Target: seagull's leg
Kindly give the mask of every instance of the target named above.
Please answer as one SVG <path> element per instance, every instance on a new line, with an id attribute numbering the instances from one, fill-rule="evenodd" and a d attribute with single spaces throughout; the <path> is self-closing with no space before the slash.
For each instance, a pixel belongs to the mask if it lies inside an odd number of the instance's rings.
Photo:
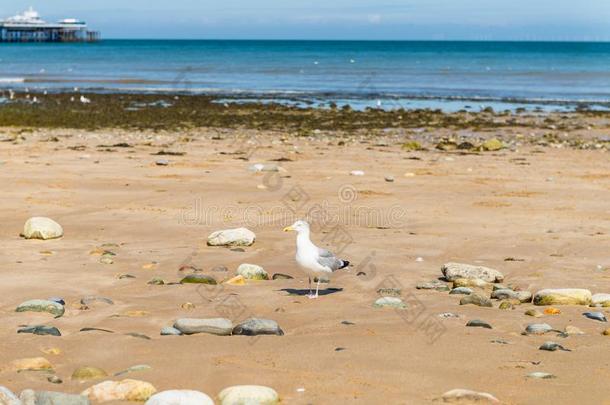
<path id="1" fill-rule="evenodd" d="M 314 298 L 318 298 L 318 294 L 320 282 L 320 278 L 318 278 L 316 289 L 316 292 Z"/>
<path id="2" fill-rule="evenodd" d="M 309 277 L 309 292 L 308 296 L 310 297 L 313 296 L 312 288 L 311 283 L 311 277 Z"/>

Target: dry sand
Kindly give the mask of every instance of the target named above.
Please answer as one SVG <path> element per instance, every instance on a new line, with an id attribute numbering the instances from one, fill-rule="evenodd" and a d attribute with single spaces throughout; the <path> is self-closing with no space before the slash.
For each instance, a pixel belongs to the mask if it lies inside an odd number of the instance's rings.
<path id="1" fill-rule="evenodd" d="M 70 376 L 79 365 L 98 366 L 112 374 L 140 363 L 153 368 L 125 376 L 148 381 L 159 390 L 183 388 L 200 390 L 213 397 L 226 386 L 256 383 L 274 388 L 286 404 L 362 403 L 407 404 L 429 403 L 455 387 L 492 393 L 505 404 L 610 403 L 610 337 L 600 335 L 606 324 L 583 318 L 584 307 L 560 307 L 562 314 L 536 319 L 523 314 L 534 305 L 524 304 L 512 310 L 459 305 L 460 296 L 414 289 L 418 282 L 438 279 L 442 263 L 452 261 L 484 265 L 503 271 L 507 281 L 532 291 L 555 287 L 580 287 L 610 293 L 609 225 L 610 165 L 606 151 L 526 147 L 479 154 L 403 151 L 395 141 L 353 141 L 340 146 L 329 137 L 280 139 L 273 134 L 228 132 L 219 139 L 210 139 L 217 131 L 199 131 L 190 142 L 174 142 L 181 134 L 153 135 L 107 131 L 86 134 L 82 131 L 59 130 L 28 133 L 23 143 L 0 142 L 1 219 L 0 366 L 19 358 L 46 356 L 64 382 L 60 385 L 49 384 L 46 373 L 0 370 L 0 382 L 15 392 L 28 388 L 77 393 L 94 384 L 71 381 Z M 281 229 L 320 203 L 333 218 L 314 227 L 313 241 L 336 250 L 341 243 L 342 255 L 354 265 L 334 278 L 319 300 L 305 298 L 307 281 L 294 262 L 295 237 Z M 253 315 L 278 321 L 285 336 L 160 336 L 158 331 L 180 317 L 223 317 L 239 321 Z M 173 283 L 182 277 L 178 269 L 187 262 L 220 279 L 232 276 L 240 263 L 256 263 L 270 272 L 294 275 L 294 280 L 250 282 L 245 286 L 147 285 L 154 276 Z M 211 231 L 245 225 L 257 234 L 256 244 L 239 251 L 205 245 Z M 50 216 L 64 227 L 65 237 L 49 241 L 24 240 L 18 236 L 27 217 Z M 57 320 L 45 314 L 13 312 L 23 300 L 59 296 L 66 300 L 66 314 Z M 373 308 L 377 287 L 390 283 L 403 287 L 402 298 L 422 311 Z M 569 324 L 583 329 L 585 336 L 521 336 L 526 324 L 540 321 L 562 330 Z M 43 324 L 59 327 L 63 337 L 16 334 L 20 325 Z M 103 264 L 90 252 L 104 243 L 118 243 L 113 264 Z M 79 309 L 79 300 L 88 294 L 111 298 L 115 305 L 95 304 L 87 310 Z M 247 167 L 257 162 L 282 166 L 280 173 L 252 173 Z M 546 340 L 556 340 L 572 352 L 545 352 L 537 349 Z M 464 327 L 470 319 L 482 319 L 493 325 L 493 330 Z M 525 377 L 536 370 L 557 375 L 553 380 L 533 380 Z M 185 156 L 150 156 L 161 149 L 186 152 Z M 336 242 L 334 229 L 346 230 L 351 243 Z M 105 328 L 116 333 L 78 332 L 83 327 Z M 134 148 L 96 148 L 128 141 Z M 458 313 L 458 319 L 440 319 L 438 313 Z M 43 348 L 61 348 L 60 355 L 42 353 Z M 228 273 L 210 271 L 219 264 L 228 267 Z M 124 335 L 131 332 L 148 335 L 150 340 Z M 157 159 L 169 159 L 169 166 L 154 165 Z M 365 176 L 349 176 L 351 170 L 364 170 Z M 308 195 L 306 200 L 295 198 L 297 189 Z M 194 310 L 180 308 L 186 301 L 195 304 Z M 268 160 L 285 157 L 293 161 L 273 163 Z M 60 142 L 40 142 L 55 134 Z M 383 181 L 386 175 L 394 176 L 395 182 Z M 424 319 L 433 327 L 421 327 Z M 118 278 L 127 273 L 136 278 Z"/>

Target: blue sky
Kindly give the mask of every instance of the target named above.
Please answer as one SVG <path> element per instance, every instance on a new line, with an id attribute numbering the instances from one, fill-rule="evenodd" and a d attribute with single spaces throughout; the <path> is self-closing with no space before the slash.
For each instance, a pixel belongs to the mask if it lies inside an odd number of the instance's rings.
<path id="1" fill-rule="evenodd" d="M 48 21 L 66 17 L 83 18 L 95 28 L 101 30 L 105 38 L 159 38 L 328 39 L 414 39 L 563 40 L 610 40 L 610 0 L 306 0 L 118 0 L 0 0 L 0 18 L 12 15 L 32 4 Z"/>

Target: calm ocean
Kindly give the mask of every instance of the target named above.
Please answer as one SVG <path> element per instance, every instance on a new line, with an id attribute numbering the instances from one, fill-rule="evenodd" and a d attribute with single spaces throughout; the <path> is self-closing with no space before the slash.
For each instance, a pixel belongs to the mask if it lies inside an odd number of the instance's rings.
<path id="1" fill-rule="evenodd" d="M 237 97 L 241 100 L 273 99 L 302 104 L 335 102 L 356 107 L 377 106 L 384 108 L 438 107 L 448 110 L 489 106 L 499 109 L 520 107 L 570 110 L 580 106 L 601 109 L 610 109 L 610 43 L 460 42 L 433 42 L 393 41 L 381 42 L 351 41 L 205 41 L 108 40 L 95 44 L 0 44 L 0 86 L 4 88 L 63 90 L 77 88 L 99 91 L 127 90 L 132 91 L 212 93 Z"/>

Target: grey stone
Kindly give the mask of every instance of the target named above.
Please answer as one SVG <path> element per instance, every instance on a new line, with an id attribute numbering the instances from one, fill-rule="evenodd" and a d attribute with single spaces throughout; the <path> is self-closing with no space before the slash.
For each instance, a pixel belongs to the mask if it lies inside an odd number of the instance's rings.
<path id="1" fill-rule="evenodd" d="M 208 236 L 207 244 L 211 246 L 251 246 L 255 241 L 256 235 L 251 231 L 245 228 L 237 228 L 235 229 L 228 229 L 214 232 Z"/>
<path id="2" fill-rule="evenodd" d="M 234 327 L 232 331 L 234 335 L 245 335 L 249 336 L 264 335 L 276 335 L 280 336 L 284 335 L 284 333 L 277 323 L 276 321 L 265 319 L 253 318 L 244 321 Z"/>
<path id="3" fill-rule="evenodd" d="M 525 330 L 525 334 L 532 335 L 541 335 L 549 332 L 555 330 L 549 324 L 543 323 L 537 323 L 533 324 L 528 324 Z"/>
<path id="4" fill-rule="evenodd" d="M 567 349 L 561 345 L 554 342 L 549 341 L 544 343 L 539 347 L 539 350 L 548 351 L 555 351 L 559 350 L 564 351 L 572 351 L 569 349 Z"/>
<path id="5" fill-rule="evenodd" d="M 584 316 L 590 319 L 599 321 L 603 322 L 607 322 L 607 320 L 605 316 L 602 312 L 587 312 L 583 313 Z"/>
<path id="6" fill-rule="evenodd" d="M 29 326 L 19 329 L 16 333 L 29 333 L 37 335 L 41 335 L 61 336 L 61 333 L 58 328 L 50 326 L 44 325 L 37 325 L 33 326 Z"/>
<path id="7" fill-rule="evenodd" d="M 473 293 L 473 291 L 471 288 L 465 287 L 456 287 L 458 288 L 453 288 L 449 293 L 449 294 L 456 295 L 469 295 Z"/>
<path id="8" fill-rule="evenodd" d="M 491 297 L 493 299 L 503 300 L 506 299 L 517 299 L 517 294 L 515 291 L 508 289 L 497 289 L 492 292 Z"/>
<path id="9" fill-rule="evenodd" d="M 15 311 L 18 312 L 46 312 L 51 314 L 56 317 L 60 317 L 64 314 L 65 310 L 64 306 L 54 301 L 34 299 L 24 302 L 17 307 Z"/>
<path id="10" fill-rule="evenodd" d="M 460 305 L 468 305 L 470 304 L 479 306 L 484 307 L 492 307 L 493 305 L 490 299 L 476 293 L 471 294 L 463 297 L 460 301 Z"/>
<path id="11" fill-rule="evenodd" d="M 487 282 L 501 282 L 505 279 L 502 273 L 494 269 L 481 266 L 457 263 L 446 263 L 440 268 L 444 276 L 448 281 L 452 281 L 461 278 L 473 279 L 474 278 L 481 279 Z"/>
<path id="12" fill-rule="evenodd" d="M 468 327 L 480 327 L 490 329 L 492 329 L 492 326 L 488 323 L 484 321 L 480 320 L 471 320 L 465 325 Z"/>
<path id="13" fill-rule="evenodd" d="M 174 324 L 174 328 L 187 335 L 199 333 L 205 333 L 224 336 L 231 335 L 233 328 L 231 320 L 224 318 L 209 318 L 205 319 L 187 318 L 180 318 Z"/>

